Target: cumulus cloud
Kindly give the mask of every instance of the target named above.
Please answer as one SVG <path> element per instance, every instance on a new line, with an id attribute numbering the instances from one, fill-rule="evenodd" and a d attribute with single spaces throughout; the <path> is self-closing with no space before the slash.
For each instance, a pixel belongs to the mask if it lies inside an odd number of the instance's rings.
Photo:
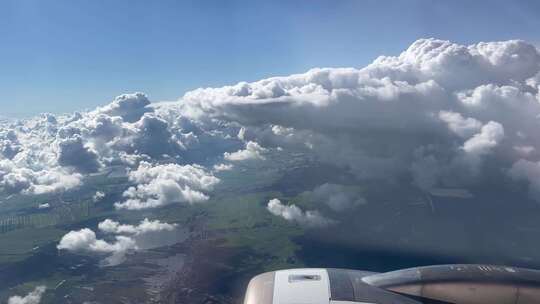
<path id="1" fill-rule="evenodd" d="M 420 39 L 398 56 L 382 56 L 363 69 L 343 68 L 314 69 L 302 74 L 270 78 L 251 83 L 242 82 L 232 86 L 199 89 L 186 93 L 181 100 L 181 113 L 199 121 L 226 121 L 242 125 L 242 140 L 259 142 L 266 147 L 277 146 L 287 149 L 301 149 L 316 156 L 318 160 L 336 165 L 352 172 L 360 179 L 371 178 L 396 179 L 408 176 L 417 187 L 424 188 L 480 184 L 488 167 L 498 166 L 503 170 L 525 153 L 533 154 L 540 142 L 534 130 L 538 129 L 540 116 L 539 89 L 540 55 L 534 46 L 521 40 L 481 43 L 466 46 L 435 39 Z M 225 158 L 230 158 L 235 153 L 228 153 Z"/>
<path id="2" fill-rule="evenodd" d="M 214 171 L 227 171 L 232 170 L 234 166 L 231 164 L 227 164 L 221 163 L 223 164 L 217 164 L 213 166 Z"/>
<path id="3" fill-rule="evenodd" d="M 45 292 L 47 287 L 43 286 L 37 286 L 36 288 L 25 296 L 24 297 L 18 296 L 13 296 L 8 299 L 8 304 L 39 304 L 41 301 L 42 296 Z"/>
<path id="4" fill-rule="evenodd" d="M 132 145 L 125 148 L 132 152 L 145 154 L 153 158 L 158 158 L 163 155 L 176 155 L 182 151 L 182 147 L 177 138 L 173 135 L 169 129 L 168 122 L 163 119 L 152 114 L 145 114 L 140 120 L 136 122 L 134 126 L 136 130 L 129 144 Z"/>
<path id="5" fill-rule="evenodd" d="M 184 117 L 176 110 L 168 110 L 163 107 L 155 109 L 143 93 L 120 95 L 109 104 L 88 112 L 60 115 L 45 114 L 29 119 L 17 121 L 0 121 L 0 187 L 11 193 L 35 194 L 68 190 L 81 185 L 84 175 L 101 171 L 112 165 L 130 167 L 137 167 L 140 161 L 194 162 L 207 160 L 207 158 L 220 156 L 231 147 L 238 147 L 240 140 L 231 137 L 226 133 L 238 132 L 238 127 L 229 130 L 222 124 L 218 131 L 215 127 L 204 126 Z M 211 146 L 217 149 L 206 149 Z"/>
<path id="6" fill-rule="evenodd" d="M 123 195 L 127 200 L 115 203 L 116 209 L 124 209 L 135 210 L 153 208 L 173 203 L 185 203 L 192 204 L 208 200 L 208 195 L 204 193 L 211 190 L 220 180 L 200 166 L 196 165 L 181 165 L 175 164 L 153 165 L 147 162 L 141 162 L 137 169 L 129 173 L 129 179 L 137 185 L 126 190 Z"/>
<path id="7" fill-rule="evenodd" d="M 479 164 L 483 156 L 490 154 L 495 147 L 500 143 L 504 136 L 504 130 L 501 124 L 496 122 L 490 121 L 481 128 L 480 132 L 474 135 L 466 141 L 463 144 L 462 148 L 465 153 L 463 157 L 463 162 L 468 163 L 470 169 L 469 172 L 477 176 L 479 170 Z"/>
<path id="8" fill-rule="evenodd" d="M 117 97 L 109 104 L 103 107 L 97 109 L 97 112 L 109 116 L 120 116 L 124 121 L 129 122 L 133 122 L 138 121 L 141 116 L 145 113 L 153 111 L 149 106 L 150 102 L 145 94 L 139 92 L 132 94 L 124 94 Z"/>
<path id="9" fill-rule="evenodd" d="M 136 242 L 132 238 L 124 236 L 116 236 L 114 242 L 108 242 L 104 240 L 96 238 L 95 232 L 88 228 L 84 228 L 77 231 L 71 231 L 64 235 L 57 247 L 60 250 L 64 250 L 82 253 L 92 253 L 108 255 L 108 256 L 104 261 L 104 265 L 111 266 L 117 265 L 121 263 L 125 260 L 125 255 L 130 251 L 138 249 Z"/>
<path id="10" fill-rule="evenodd" d="M 248 141 L 246 144 L 245 149 L 236 151 L 231 153 L 227 152 L 224 153 L 224 159 L 231 161 L 241 161 L 253 159 L 265 160 L 263 153 L 268 150 L 262 147 L 256 142 Z"/>
<path id="11" fill-rule="evenodd" d="M 0 130 L 0 154 L 4 157 L 8 159 L 12 159 L 15 155 L 21 151 L 21 146 L 19 142 L 16 133 L 12 130 L 7 129 L 3 130 Z"/>
<path id="12" fill-rule="evenodd" d="M 63 166 L 69 166 L 74 168 L 78 171 L 86 173 L 97 172 L 100 166 L 97 154 L 84 145 L 82 138 L 78 135 L 74 135 L 73 137 L 61 140 L 59 143 L 58 156 L 58 163 Z"/>
<path id="13" fill-rule="evenodd" d="M 307 191 L 303 193 L 307 200 L 325 204 L 334 211 L 341 212 L 354 207 L 367 203 L 366 199 L 361 194 L 358 190 L 338 184 L 326 183 L 317 187 L 311 191 Z"/>
<path id="14" fill-rule="evenodd" d="M 39 204 L 38 205 L 38 209 L 46 209 L 50 208 L 50 204 L 48 203 L 41 203 Z"/>
<path id="15" fill-rule="evenodd" d="M 491 121 L 482 127 L 481 131 L 466 141 L 463 145 L 463 150 L 468 153 L 480 156 L 489 153 L 490 150 L 498 144 L 504 135 L 504 130 L 501 124 L 496 122 Z"/>
<path id="16" fill-rule="evenodd" d="M 105 233 L 124 234 L 138 235 L 150 232 L 166 231 L 170 231 L 174 230 L 177 225 L 161 222 L 159 220 L 151 221 L 146 218 L 141 221 L 139 225 L 135 226 L 134 225 L 122 224 L 119 223 L 110 219 L 106 219 L 98 224 L 98 228 Z"/>
<path id="17" fill-rule="evenodd" d="M 468 138 L 479 131 L 482 127 L 482 123 L 474 118 L 465 118 L 459 113 L 447 111 L 440 111 L 438 116 L 441 120 L 447 124 L 449 130 L 461 137 Z"/>
<path id="18" fill-rule="evenodd" d="M 107 266 L 115 266 L 125 261 L 126 255 L 131 252 L 143 249 L 162 246 L 176 242 L 177 238 L 174 233 L 177 225 L 162 222 L 158 220 L 151 221 L 146 218 L 137 225 L 122 224 L 110 219 L 106 219 L 98 224 L 98 229 L 105 234 L 111 234 L 115 237 L 110 241 L 102 239 L 98 239 L 95 232 L 87 227 L 77 231 L 71 231 L 64 235 L 57 246 L 58 250 L 64 250 L 79 253 L 103 255 L 107 257 L 102 261 L 102 265 Z"/>
<path id="19" fill-rule="evenodd" d="M 193 203 L 207 199 L 208 184 L 191 184 L 181 177 L 161 178 L 158 173 L 146 174 L 144 179 L 135 176 L 156 166 L 161 169 L 199 172 L 195 179 L 211 180 L 211 174 L 199 166 L 185 164 L 204 163 L 212 167 L 222 156 L 226 161 L 261 160 L 270 149 L 298 151 L 319 162 L 329 163 L 353 174 L 357 180 L 376 179 L 407 181 L 422 189 L 453 187 L 472 187 L 487 179 L 503 179 L 508 176 L 493 176 L 493 172 L 506 172 L 521 160 L 539 162 L 540 140 L 537 132 L 540 122 L 540 54 L 532 44 L 517 40 L 462 45 L 438 39 L 419 39 L 397 56 L 381 56 L 364 68 L 315 68 L 304 73 L 215 88 L 201 88 L 186 93 L 178 102 L 153 104 L 141 93 L 120 95 L 107 105 L 88 112 L 60 115 L 45 114 L 23 121 L 0 121 L 0 186 L 6 191 L 32 194 L 66 190 L 81 185 L 84 175 L 114 165 L 131 167 L 130 180 L 137 185 L 124 192 L 125 201 L 116 203 L 117 208 L 139 209 L 177 202 Z M 218 165 L 214 171 L 227 168 Z"/>
<path id="20" fill-rule="evenodd" d="M 105 193 L 101 191 L 96 191 L 96 192 L 92 197 L 92 201 L 94 202 L 98 202 L 102 200 L 105 196 Z"/>
<path id="21" fill-rule="evenodd" d="M 313 228 L 318 228 L 327 226 L 334 223 L 334 221 L 326 218 L 321 215 L 318 211 L 309 210 L 304 212 L 300 208 L 293 204 L 291 205 L 283 205 L 279 199 L 274 198 L 269 201 L 267 205 L 267 210 L 274 215 L 281 217 L 288 221 L 295 222 L 302 226 Z"/>
<path id="22" fill-rule="evenodd" d="M 39 194 L 43 193 L 67 190 L 79 186 L 81 183 L 82 175 L 78 173 L 70 173 L 58 167 L 52 168 L 40 168 L 32 169 L 32 167 L 25 167 L 10 160 L 0 160 L 0 185 L 6 192 L 10 193 L 21 192 L 25 194 Z"/>

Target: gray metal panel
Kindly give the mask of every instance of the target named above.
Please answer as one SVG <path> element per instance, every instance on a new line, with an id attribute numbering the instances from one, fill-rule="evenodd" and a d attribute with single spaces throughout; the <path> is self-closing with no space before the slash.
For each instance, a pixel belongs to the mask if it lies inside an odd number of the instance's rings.
<path id="1" fill-rule="evenodd" d="M 327 269 L 328 274 L 330 283 L 330 289 L 331 299 L 337 301 L 355 301 L 355 294 L 352 282 L 350 278 L 349 274 L 347 270 L 337 269 Z"/>
<path id="2" fill-rule="evenodd" d="M 359 271 L 340 269 L 327 269 L 330 282 L 330 297 L 332 301 L 341 301 L 361 303 L 394 304 L 418 304 L 423 303 L 413 299 L 376 287 L 370 285 L 364 282 L 362 278 L 373 273 L 363 271 Z"/>
<path id="3" fill-rule="evenodd" d="M 268 272 L 259 275 L 253 278 L 249 283 L 246 292 L 244 300 L 244 304 L 272 304 L 273 302 L 274 280 L 275 276 L 275 272 Z"/>
<path id="4" fill-rule="evenodd" d="M 517 300 L 516 304 L 525 304 L 540 303 L 540 289 L 537 287 L 520 287 L 517 291 Z"/>
<path id="5" fill-rule="evenodd" d="M 301 268 L 299 269 L 294 269 L 280 270 L 275 272 L 273 302 L 275 304 L 329 304 L 330 292 L 328 276 L 326 269 L 314 268 Z"/>

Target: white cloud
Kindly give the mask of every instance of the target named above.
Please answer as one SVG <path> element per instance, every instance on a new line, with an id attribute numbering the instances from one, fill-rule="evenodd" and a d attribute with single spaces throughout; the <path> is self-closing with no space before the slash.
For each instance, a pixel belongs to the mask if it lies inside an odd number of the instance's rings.
<path id="1" fill-rule="evenodd" d="M 38 209 L 46 209 L 50 208 L 50 204 L 48 203 L 41 203 L 39 204 L 38 205 Z"/>
<path id="2" fill-rule="evenodd" d="M 179 239 L 176 233 L 177 225 L 163 222 L 156 220 L 151 221 L 146 218 L 137 225 L 122 224 L 110 219 L 106 219 L 98 224 L 98 229 L 105 234 L 112 234 L 114 237 L 110 240 L 98 239 L 95 232 L 87 227 L 77 231 L 71 231 L 64 235 L 57 246 L 57 249 L 70 251 L 75 253 L 92 254 L 106 257 L 102 260 L 101 264 L 105 266 L 114 266 L 120 264 L 125 261 L 127 254 L 134 251 L 163 246 L 176 243 Z"/>
<path id="3" fill-rule="evenodd" d="M 246 144 L 245 149 L 230 153 L 225 151 L 224 156 L 225 159 L 231 161 L 241 161 L 253 159 L 257 159 L 261 160 L 265 159 L 263 153 L 268 150 L 262 147 L 256 142 L 248 141 Z"/>
<path id="4" fill-rule="evenodd" d="M 167 231 L 171 231 L 175 229 L 177 225 L 165 223 L 158 220 L 151 221 L 146 218 L 141 221 L 139 225 L 135 226 L 133 225 L 121 224 L 117 222 L 110 219 L 106 219 L 98 224 L 98 228 L 103 232 L 108 233 L 119 234 L 138 235 L 150 232 Z"/>
<path id="5" fill-rule="evenodd" d="M 466 141 L 463 145 L 463 149 L 464 151 L 473 155 L 483 155 L 489 153 L 489 151 L 497 145 L 504 136 L 504 130 L 501 124 L 496 122 L 491 121 L 482 127 L 481 131 Z"/>
<path id="6" fill-rule="evenodd" d="M 460 137 L 467 138 L 474 134 L 480 130 L 482 126 L 481 122 L 473 118 L 465 118 L 459 113 L 447 111 L 439 111 L 439 118 L 447 124 L 449 129 Z"/>
<path id="7" fill-rule="evenodd" d="M 238 139 L 225 139 L 225 132 L 207 131 L 188 119 L 184 118 L 176 111 L 172 113 L 162 109 L 155 111 L 143 93 L 121 95 L 111 103 L 94 111 L 64 115 L 44 114 L 30 119 L 18 121 L 0 121 L 0 186 L 7 191 L 34 194 L 69 190 L 80 185 L 84 175 L 96 172 L 111 165 L 135 167 L 143 160 L 196 161 L 223 154 L 224 149 L 208 150 L 207 155 L 200 152 L 207 150 L 196 145 L 220 145 L 224 142 L 239 142 Z"/>
<path id="8" fill-rule="evenodd" d="M 345 186 L 336 184 L 326 183 L 317 187 L 311 191 L 307 191 L 303 194 L 308 200 L 326 204 L 331 209 L 338 212 L 341 212 L 358 206 L 367 203 L 366 199 L 361 194 L 358 190 L 349 188 Z"/>
<path id="9" fill-rule="evenodd" d="M 163 155 L 176 155 L 183 151 L 182 145 L 177 137 L 172 134 L 167 121 L 153 114 L 145 114 L 140 120 L 133 124 L 134 132 L 128 139 L 127 145 L 122 146 L 123 149 L 138 154 L 144 154 L 158 159 Z"/>
<path id="10" fill-rule="evenodd" d="M 68 190 L 80 185 L 85 174 L 115 165 L 137 168 L 130 173 L 130 178 L 137 185 L 124 193 L 125 201 L 115 204 L 119 208 L 138 209 L 164 205 L 173 202 L 195 202 L 205 200 L 211 187 L 191 184 L 182 178 L 162 178 L 156 173 L 145 180 L 136 180 L 134 172 L 145 171 L 147 167 L 170 166 L 176 168 L 164 170 L 178 171 L 174 164 L 203 163 L 208 164 L 222 156 L 227 160 L 263 159 L 267 150 L 277 147 L 301 152 L 316 161 L 330 163 L 354 174 L 357 179 L 409 179 L 422 189 L 447 186 L 462 187 L 481 183 L 489 172 L 503 172 L 522 158 L 537 163 L 540 140 L 537 133 L 540 123 L 540 55 L 533 45 L 517 40 L 462 45 L 437 39 L 419 39 L 398 56 L 381 56 L 364 68 L 318 68 L 299 74 L 216 88 L 197 89 L 187 93 L 178 102 L 153 104 L 141 93 L 120 95 L 107 105 L 88 112 L 60 115 L 45 114 L 23 121 L 0 121 L 0 185 L 5 191 L 31 194 Z M 193 165 L 188 171 L 197 171 L 210 180 L 213 176 L 201 167 Z M 144 163 L 161 163 L 153 166 Z"/>
<path id="11" fill-rule="evenodd" d="M 234 166 L 231 164 L 227 164 L 221 163 L 223 164 L 217 164 L 213 166 L 214 171 L 227 171 L 232 170 Z"/>
<path id="12" fill-rule="evenodd" d="M 105 114 L 108 116 L 120 116 L 125 121 L 130 122 L 134 122 L 139 120 L 144 113 L 151 112 L 153 109 L 147 106 L 151 103 L 150 102 L 145 94 L 141 93 L 136 93 L 132 94 L 124 94 L 117 97 L 109 104 L 96 110 L 97 113 Z"/>
<path id="13" fill-rule="evenodd" d="M 7 303 L 10 304 L 39 304 L 41 301 L 42 296 L 45 292 L 47 287 L 43 286 L 37 286 L 36 288 L 25 296 L 24 297 L 18 296 L 13 296 L 9 298 Z"/>
<path id="14" fill-rule="evenodd" d="M 39 194 L 43 193 L 67 190 L 79 186 L 81 183 L 82 175 L 75 173 L 70 173 L 58 167 L 52 168 L 34 169 L 20 166 L 11 160 L 0 160 L 0 185 L 6 192 L 21 192 L 27 194 Z"/>
<path id="15" fill-rule="evenodd" d="M 324 227 L 334 223 L 334 221 L 326 218 L 319 214 L 319 212 L 310 210 L 305 212 L 295 205 L 283 205 L 279 199 L 274 198 L 269 201 L 267 205 L 268 211 L 274 215 L 281 217 L 288 221 L 295 222 L 303 226 L 314 228 L 319 227 Z"/>
<path id="16" fill-rule="evenodd" d="M 125 201 L 115 203 L 115 207 L 119 209 L 128 209 L 133 210 L 153 208 L 173 203 L 187 203 L 191 204 L 208 200 L 208 195 L 204 193 L 213 189 L 214 185 L 220 181 L 201 166 L 195 165 L 186 165 L 184 166 L 176 164 L 154 165 L 142 161 L 137 169 L 129 173 L 129 177 L 130 181 L 135 182 L 137 186 L 128 188 L 123 194 L 126 199 Z"/>
<path id="17" fill-rule="evenodd" d="M 104 261 L 104 265 L 111 266 L 117 265 L 121 263 L 125 260 L 125 256 L 129 251 L 133 251 L 138 249 L 136 242 L 132 238 L 124 236 L 116 236 L 114 242 L 108 242 L 104 240 L 96 238 L 95 232 L 88 228 L 84 228 L 77 231 L 71 231 L 64 235 L 57 246 L 58 250 L 64 250 L 82 253 L 92 253 L 108 255 Z"/>
<path id="18" fill-rule="evenodd" d="M 525 146 L 539 149 L 540 140 L 535 133 L 539 126 L 540 106 L 537 80 L 540 70 L 540 53 L 531 45 L 518 40 L 483 43 L 466 46 L 435 39 L 420 39 L 400 55 L 381 57 L 363 69 L 343 68 L 312 69 L 306 73 L 265 79 L 251 83 L 242 82 L 232 86 L 198 89 L 185 94 L 179 105 L 181 114 L 202 122 L 220 121 L 242 125 L 241 136 L 243 140 L 256 142 L 266 147 L 281 147 L 285 149 L 301 149 L 316 156 L 319 161 L 327 162 L 351 171 L 359 178 L 379 178 L 392 179 L 408 176 L 420 187 L 444 186 L 449 183 L 464 186 L 482 181 L 485 166 L 506 166 L 516 160 L 515 146 Z M 239 151 L 238 156 L 249 154 L 247 149 Z M 224 155 L 230 159 L 237 154 L 229 152 Z"/>
<path id="19" fill-rule="evenodd" d="M 102 200 L 105 196 L 105 193 L 101 191 L 96 191 L 96 192 L 92 197 L 92 201 L 94 202 L 98 202 Z"/>

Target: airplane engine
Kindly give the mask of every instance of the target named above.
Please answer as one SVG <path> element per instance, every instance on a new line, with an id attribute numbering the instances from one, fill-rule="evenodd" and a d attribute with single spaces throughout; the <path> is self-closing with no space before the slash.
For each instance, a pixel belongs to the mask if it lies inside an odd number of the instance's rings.
<path id="1" fill-rule="evenodd" d="M 406 269 L 383 273 L 376 273 L 358 270 L 314 268 L 282 270 L 264 273 L 253 278 L 249 283 L 243 304 L 343 304 L 348 303 L 407 304 L 525 304 L 540 303 L 540 271 L 513 267 L 478 265 L 441 265 Z"/>

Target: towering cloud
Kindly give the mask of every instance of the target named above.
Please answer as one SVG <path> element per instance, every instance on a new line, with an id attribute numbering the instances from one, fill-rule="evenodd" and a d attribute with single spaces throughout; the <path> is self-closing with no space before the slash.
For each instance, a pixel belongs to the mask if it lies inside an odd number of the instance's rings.
<path id="1" fill-rule="evenodd" d="M 105 114 L 107 116 L 117 116 L 121 117 L 124 121 L 129 122 L 135 122 L 139 120 L 144 113 L 150 112 L 153 110 L 147 107 L 150 103 L 146 95 L 142 93 L 135 93 L 133 94 L 124 94 L 117 97 L 109 104 L 96 110 L 97 113 Z"/>
<path id="2" fill-rule="evenodd" d="M 486 165 L 506 169 L 525 155 L 531 159 L 538 147 L 540 137 L 536 133 L 540 118 L 539 87 L 540 55 L 534 46 L 518 40 L 486 43 L 465 46 L 434 39 L 420 39 L 397 57 L 380 57 L 365 68 L 313 69 L 304 74 L 270 78 L 252 83 L 243 82 L 233 86 L 201 89 L 186 93 L 182 100 L 182 114 L 200 121 L 218 120 L 238 123 L 245 127 L 243 139 L 260 142 L 268 147 L 273 145 L 288 148 L 304 147 L 321 161 L 332 163 L 352 172 L 359 178 L 378 178 L 393 179 L 400 176 L 409 176 L 418 187 L 429 188 L 436 186 L 464 186 L 482 181 Z"/>

